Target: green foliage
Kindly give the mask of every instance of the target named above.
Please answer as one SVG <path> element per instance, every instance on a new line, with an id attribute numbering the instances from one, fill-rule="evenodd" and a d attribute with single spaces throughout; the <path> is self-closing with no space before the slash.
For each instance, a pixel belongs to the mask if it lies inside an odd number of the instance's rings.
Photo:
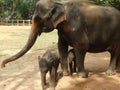
<path id="1" fill-rule="evenodd" d="M 92 0 L 100 4 L 107 6 L 112 6 L 118 9 L 119 11 L 120 9 L 120 0 Z"/>
<path id="2" fill-rule="evenodd" d="M 29 19 L 31 18 L 34 11 L 35 4 L 35 0 L 21 0 L 20 5 L 18 5 L 17 10 L 16 9 L 18 16 L 17 14 L 18 17 L 16 18 Z"/>
<path id="3" fill-rule="evenodd" d="M 3 14 L 1 17 L 5 19 L 31 19 L 32 15 L 34 11 L 35 4 L 35 0 L 0 0 L 0 2 L 2 5 L 4 9 L 4 10 L 0 12 L 0 15 Z"/>
<path id="4" fill-rule="evenodd" d="M 0 20 L 1 18 L 4 19 L 31 19 L 32 15 L 33 15 L 35 6 L 35 2 L 39 0 L 0 0 Z M 120 10 L 120 0 L 92 0 L 98 3 L 103 5 L 112 6 Z M 65 0 L 56 0 L 54 1 L 59 2 L 63 1 Z"/>

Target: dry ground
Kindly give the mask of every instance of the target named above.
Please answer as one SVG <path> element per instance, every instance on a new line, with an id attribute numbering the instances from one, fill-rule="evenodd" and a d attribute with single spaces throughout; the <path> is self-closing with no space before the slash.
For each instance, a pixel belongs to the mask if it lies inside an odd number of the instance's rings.
<path id="1" fill-rule="evenodd" d="M 2 69 L 0 69 L 0 90 L 41 90 L 40 73 L 39 73 L 37 57 L 38 55 L 42 55 L 48 47 L 54 47 L 57 41 L 57 37 L 52 34 L 51 33 L 52 37 L 48 36 L 49 35 L 48 33 L 47 36 L 45 36 L 41 37 L 40 42 L 41 43 L 44 45 L 40 47 L 39 48 L 36 44 L 35 46 L 31 51 L 16 61 L 10 63 L 6 65 L 6 67 Z M 116 75 L 112 76 L 107 76 L 102 72 L 100 71 L 104 71 L 106 70 L 109 64 L 109 60 L 110 56 L 109 53 L 105 52 L 97 54 L 87 53 L 85 60 L 85 66 L 87 70 L 91 71 L 88 78 L 84 79 L 79 77 L 75 74 L 72 76 L 68 76 L 61 78 L 58 82 L 57 87 L 56 85 L 56 90 L 120 90 L 120 75 L 118 72 Z M 30 28 L 31 27 L 2 27 L 1 25 L 0 30 L 0 62 L 5 58 L 6 58 L 15 53 L 21 48 L 23 47 L 28 36 L 28 32 Z M 52 38 L 52 41 L 51 41 L 48 39 L 47 38 Z M 23 30 L 27 30 L 28 31 L 23 31 Z M 48 42 L 52 42 L 52 43 L 48 43 Z M 47 37 L 46 38 L 42 38 L 45 37 Z M 45 43 L 47 42 L 48 44 Z"/>

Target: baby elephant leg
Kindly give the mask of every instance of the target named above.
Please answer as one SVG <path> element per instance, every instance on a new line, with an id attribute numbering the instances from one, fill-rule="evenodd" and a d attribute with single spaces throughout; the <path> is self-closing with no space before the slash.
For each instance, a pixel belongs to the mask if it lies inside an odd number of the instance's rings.
<path id="1" fill-rule="evenodd" d="M 54 65 L 52 65 L 52 67 L 50 71 L 50 90 L 55 90 L 55 87 L 57 83 L 57 77 L 58 75 L 57 70 L 59 65 L 59 61 L 56 60 L 54 63 Z"/>
<path id="2" fill-rule="evenodd" d="M 70 62 L 69 63 L 70 75 L 74 74 L 73 73 L 73 65 L 72 61 Z"/>
<path id="3" fill-rule="evenodd" d="M 42 90 L 45 90 L 46 80 L 46 73 L 45 72 L 41 72 L 41 78 Z"/>
<path id="4" fill-rule="evenodd" d="M 70 72 L 71 76 L 75 71 L 76 73 L 76 59 L 74 49 L 70 49 L 72 50 L 69 50 L 68 55 L 68 60 Z"/>
<path id="5" fill-rule="evenodd" d="M 55 67 L 52 67 L 51 71 L 50 72 L 50 83 L 49 81 L 50 85 L 50 90 L 55 90 L 56 83 L 57 71 Z"/>

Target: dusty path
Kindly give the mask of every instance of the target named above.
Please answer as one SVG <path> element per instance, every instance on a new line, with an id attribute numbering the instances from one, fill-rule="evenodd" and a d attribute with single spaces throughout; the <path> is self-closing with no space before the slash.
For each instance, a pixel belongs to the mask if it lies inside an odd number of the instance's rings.
<path id="1" fill-rule="evenodd" d="M 99 72 L 95 73 L 96 71 L 104 71 L 108 67 L 109 61 L 109 54 L 107 53 L 103 53 L 101 54 L 87 54 L 85 64 L 86 69 L 90 71 L 95 71 L 94 72 L 94 73 L 92 72 L 89 74 L 89 78 L 85 79 L 78 77 L 75 73 L 73 76 L 69 76 L 61 78 L 58 83 L 56 87 L 56 90 L 120 90 L 120 74 L 117 73 L 117 75 L 111 76 L 107 76 L 103 73 Z M 37 51 L 30 53 L 27 54 L 18 60 L 13 62 L 12 62 L 6 66 L 6 68 L 0 70 L 0 90 L 41 90 L 40 75 L 38 67 L 37 57 L 38 55 L 42 55 L 44 53 L 44 49 L 43 51 Z"/>

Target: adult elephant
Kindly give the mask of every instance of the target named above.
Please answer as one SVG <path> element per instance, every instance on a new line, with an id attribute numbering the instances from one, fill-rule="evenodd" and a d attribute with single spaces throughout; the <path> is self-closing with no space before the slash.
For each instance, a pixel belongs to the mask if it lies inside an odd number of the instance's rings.
<path id="1" fill-rule="evenodd" d="M 23 49 L 15 55 L 9 58 L 4 60 L 2 64 L 2 67 L 4 67 L 6 63 L 13 61 L 25 54 L 33 45 L 35 43 L 37 36 L 41 34 L 43 32 L 48 32 L 52 31 L 56 28 L 58 31 L 59 40 L 58 41 L 58 47 L 61 58 L 61 62 L 63 71 L 63 74 L 66 75 L 68 74 L 67 57 L 68 51 L 68 47 L 69 45 L 73 47 L 75 51 L 78 72 L 82 77 L 86 77 L 89 75 L 88 74 L 84 68 L 84 59 L 86 52 L 92 52 L 94 53 L 106 51 L 110 52 L 111 55 L 110 64 L 107 71 L 107 74 L 112 74 L 115 72 L 116 66 L 118 60 L 118 56 L 120 56 L 120 12 L 114 8 L 110 7 L 106 7 L 98 5 L 93 2 L 85 0 L 81 0 L 72 2 L 68 2 L 64 4 L 56 3 L 52 0 L 41 0 L 37 2 L 35 12 L 32 19 L 32 27 L 30 35 L 27 43 Z"/>

